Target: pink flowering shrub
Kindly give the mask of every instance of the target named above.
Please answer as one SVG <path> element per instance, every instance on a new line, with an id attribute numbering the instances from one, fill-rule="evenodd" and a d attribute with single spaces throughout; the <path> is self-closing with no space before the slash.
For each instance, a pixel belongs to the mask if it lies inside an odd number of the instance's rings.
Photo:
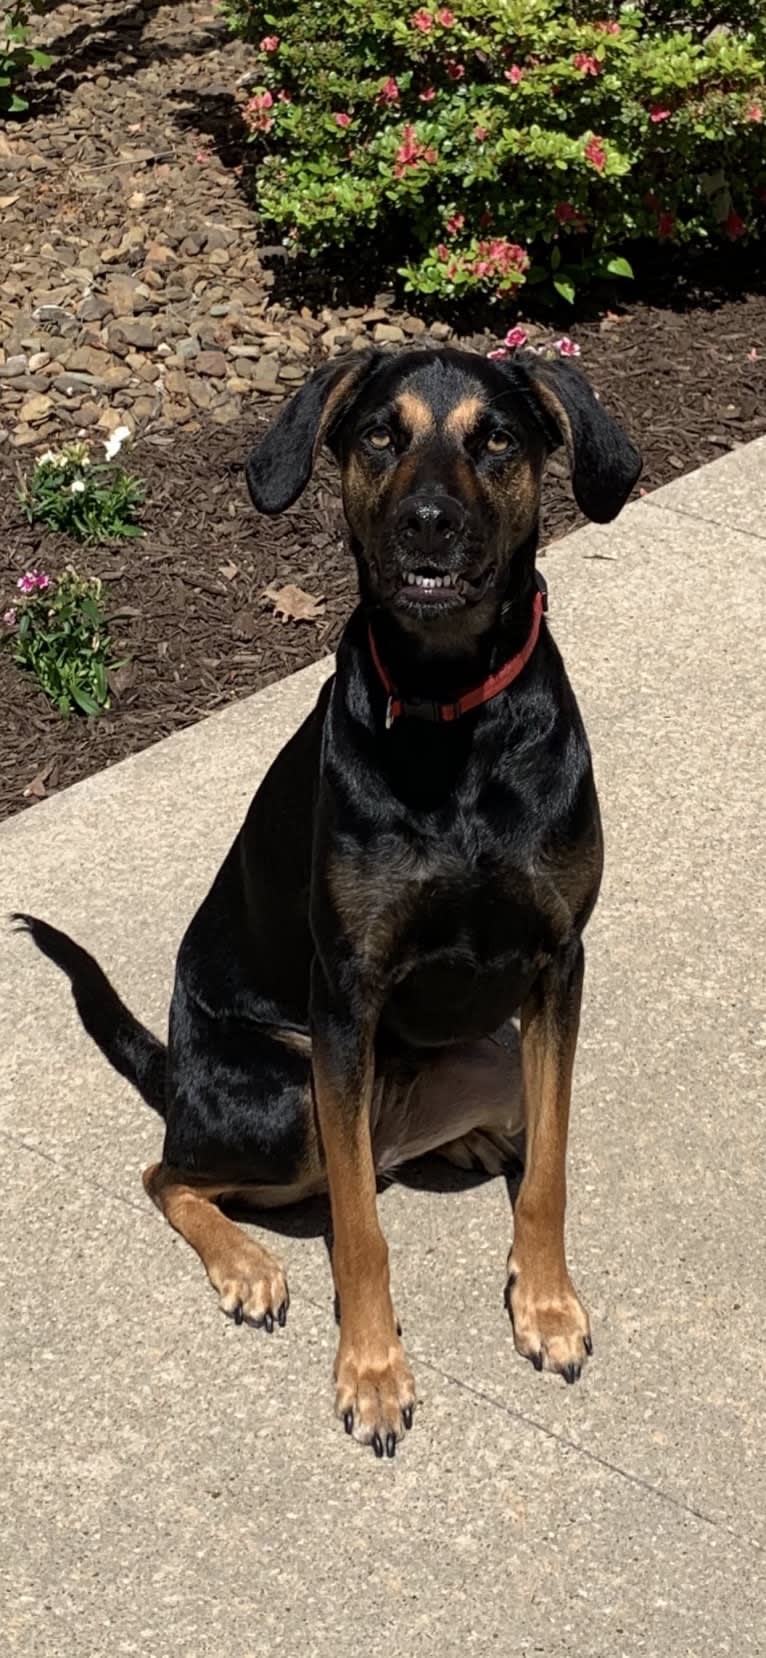
<path id="1" fill-rule="evenodd" d="M 242 112 L 259 155 L 254 184 L 261 217 L 293 249 L 315 257 L 331 250 L 357 259 L 363 245 L 374 249 L 382 278 L 399 271 L 413 291 L 450 296 L 476 289 L 493 296 L 548 277 L 566 300 L 589 272 L 630 275 L 629 244 L 649 237 L 666 243 L 753 237 L 763 230 L 766 183 L 766 7 L 761 0 L 740 0 L 724 30 L 713 0 L 514 0 L 454 0 L 449 8 L 403 0 L 267 0 L 224 0 L 231 24 L 253 44 L 257 78 Z"/>

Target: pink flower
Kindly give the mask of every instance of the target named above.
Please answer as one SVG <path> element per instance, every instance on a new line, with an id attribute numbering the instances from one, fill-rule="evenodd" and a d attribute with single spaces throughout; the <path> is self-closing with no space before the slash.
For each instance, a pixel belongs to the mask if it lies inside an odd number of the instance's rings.
<path id="1" fill-rule="evenodd" d="M 452 27 L 456 21 L 455 14 L 447 8 L 443 8 L 437 12 L 437 20 L 443 27 L 448 28 Z"/>
<path id="2" fill-rule="evenodd" d="M 46 573 L 33 568 L 25 572 L 17 581 L 17 587 L 24 595 L 29 595 L 37 591 L 44 591 L 50 586 L 50 578 Z"/>
<path id="3" fill-rule="evenodd" d="M 564 336 L 553 342 L 553 349 L 558 352 L 560 356 L 567 357 L 575 357 L 581 355 L 581 347 L 568 336 Z"/>
<path id="4" fill-rule="evenodd" d="M 270 91 L 266 90 L 259 93 L 254 94 L 245 106 L 243 112 L 243 117 L 250 131 L 269 132 L 273 125 L 273 119 L 266 113 L 272 108 L 274 100 Z"/>
<path id="5" fill-rule="evenodd" d="M 474 131 L 474 136 L 477 142 L 484 142 L 489 134 L 489 129 L 478 124 Z"/>
<path id="6" fill-rule="evenodd" d="M 577 218 L 577 211 L 569 202 L 563 201 L 557 204 L 554 211 L 557 221 L 562 224 L 568 223 Z"/>
<path id="7" fill-rule="evenodd" d="M 280 43 L 279 37 L 275 35 L 266 35 L 260 42 L 260 49 L 265 52 L 272 53 L 278 50 Z"/>
<path id="8" fill-rule="evenodd" d="M 659 105 L 655 105 L 650 111 L 650 120 L 654 125 L 670 118 L 672 112 L 669 108 Z"/>
<path id="9" fill-rule="evenodd" d="M 452 235 L 456 234 L 463 228 L 465 221 L 463 213 L 455 213 L 445 221 L 445 227 L 448 233 Z"/>
<path id="10" fill-rule="evenodd" d="M 763 113 L 762 106 L 757 102 L 753 102 L 745 109 L 745 117 L 748 121 L 755 122 L 761 122 L 763 119 Z"/>
<path id="11" fill-rule="evenodd" d="M 613 36 L 618 36 L 621 32 L 621 27 L 618 22 L 611 20 L 595 21 L 593 27 L 605 34 Z"/>
<path id="12" fill-rule="evenodd" d="M 436 96 L 436 90 L 433 86 L 429 87 L 419 94 L 419 100 L 426 103 L 432 102 Z"/>
<path id="13" fill-rule="evenodd" d="M 587 143 L 584 148 L 584 156 L 597 171 L 602 171 L 606 164 L 607 156 L 603 139 L 594 135 Z"/>
<path id="14" fill-rule="evenodd" d="M 601 71 L 601 65 L 598 59 L 591 54 L 584 52 L 579 52 L 573 56 L 573 65 L 584 75 L 597 76 Z"/>
<path id="15" fill-rule="evenodd" d="M 396 152 L 394 170 L 395 177 L 401 178 L 408 167 L 415 166 L 421 161 L 429 163 L 433 162 L 437 159 L 436 150 L 432 147 L 426 148 L 417 138 L 414 127 L 410 124 L 404 126 L 404 140 Z"/>
<path id="16" fill-rule="evenodd" d="M 512 84 L 517 84 L 524 78 L 524 71 L 518 64 L 514 64 L 504 72 L 504 78 Z"/>
<path id="17" fill-rule="evenodd" d="M 381 105 L 389 103 L 395 103 L 399 100 L 400 94 L 397 82 L 392 76 L 384 84 L 380 89 L 376 98 L 376 102 Z"/>
<path id="18" fill-rule="evenodd" d="M 202 165 L 206 165 L 210 159 L 210 153 L 199 149 L 195 154 L 194 159 L 197 164 Z"/>
<path id="19" fill-rule="evenodd" d="M 2 621 L 5 626 L 10 628 L 14 626 L 16 622 L 16 611 L 14 607 L 10 607 L 2 614 Z"/>
<path id="20" fill-rule="evenodd" d="M 752 347 L 747 354 L 747 360 L 751 362 L 755 362 L 759 360 L 759 353 L 756 347 Z M 11 615 L 15 618 L 15 612 L 7 612 L 3 620 L 7 620 L 8 616 Z"/>
<path id="21" fill-rule="evenodd" d="M 450 78 L 455 81 L 461 80 L 465 74 L 465 68 L 463 64 L 453 61 L 447 62 L 447 73 Z"/>
<path id="22" fill-rule="evenodd" d="M 441 243 L 437 245 L 437 254 L 440 261 L 445 262 L 449 260 L 450 256 L 449 250 L 445 243 Z"/>
<path id="23" fill-rule="evenodd" d="M 727 216 L 726 223 L 726 230 L 730 239 L 735 240 L 746 234 L 747 227 L 744 221 L 734 208 L 731 208 Z"/>
<path id="24" fill-rule="evenodd" d="M 520 326 L 516 326 L 506 334 L 503 347 L 513 350 L 519 349 L 526 345 L 528 338 L 527 330 Z"/>
<path id="25" fill-rule="evenodd" d="M 675 226 L 675 215 L 671 212 L 667 211 L 663 211 L 658 214 L 657 234 L 660 239 L 667 239 L 672 237 Z"/>
<path id="26" fill-rule="evenodd" d="M 413 14 L 410 19 L 411 26 L 423 33 L 430 32 L 433 26 L 434 19 L 431 13 L 424 9 L 420 9 Z"/>
<path id="27" fill-rule="evenodd" d="M 292 95 L 286 89 L 281 89 L 277 95 L 277 101 L 284 103 L 292 103 Z"/>
<path id="28" fill-rule="evenodd" d="M 492 360 L 499 359 L 505 359 L 509 354 L 505 347 L 501 346 L 486 353 L 487 358 Z"/>
<path id="29" fill-rule="evenodd" d="M 333 115 L 334 122 L 340 129 L 345 130 L 352 124 L 352 118 L 347 112 L 338 112 Z"/>

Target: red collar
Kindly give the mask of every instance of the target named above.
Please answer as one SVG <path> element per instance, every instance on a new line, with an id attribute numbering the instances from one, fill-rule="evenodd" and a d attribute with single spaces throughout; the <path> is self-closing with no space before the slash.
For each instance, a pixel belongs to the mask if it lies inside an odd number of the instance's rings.
<path id="1" fill-rule="evenodd" d="M 368 625 L 368 639 L 373 662 L 388 699 L 386 713 L 386 729 L 390 729 L 396 719 L 402 716 L 411 717 L 436 723 L 451 723 L 500 694 L 519 676 L 532 654 L 537 643 L 543 616 L 547 609 L 547 588 L 543 577 L 535 571 L 537 590 L 534 596 L 530 632 L 520 651 L 507 661 L 502 668 L 451 703 L 440 703 L 426 700 L 410 702 L 399 696 L 379 656 L 371 626 Z"/>

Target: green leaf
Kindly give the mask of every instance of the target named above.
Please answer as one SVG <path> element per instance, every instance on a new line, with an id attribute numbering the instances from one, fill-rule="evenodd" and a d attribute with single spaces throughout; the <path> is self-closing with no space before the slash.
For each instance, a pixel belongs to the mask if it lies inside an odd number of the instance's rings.
<path id="1" fill-rule="evenodd" d="M 91 696 L 76 685 L 71 685 L 71 696 L 82 711 L 89 715 L 98 715 L 100 711 L 99 705 Z"/>
<path id="2" fill-rule="evenodd" d="M 634 278 L 634 272 L 628 260 L 623 257 L 619 256 L 611 259 L 607 262 L 606 269 L 611 275 L 631 280 Z"/>
<path id="3" fill-rule="evenodd" d="M 561 248 L 554 248 L 551 257 L 551 271 L 557 271 L 561 262 Z"/>
<path id="4" fill-rule="evenodd" d="M 575 285 L 570 279 L 560 276 L 553 278 L 553 285 L 558 294 L 569 304 L 574 304 L 576 294 Z"/>

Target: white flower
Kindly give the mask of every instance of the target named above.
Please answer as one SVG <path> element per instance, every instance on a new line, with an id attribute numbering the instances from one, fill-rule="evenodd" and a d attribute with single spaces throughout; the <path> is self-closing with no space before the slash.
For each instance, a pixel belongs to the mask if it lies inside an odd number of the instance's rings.
<path id="1" fill-rule="evenodd" d="M 59 464 L 59 458 L 56 453 L 48 449 L 36 459 L 35 466 L 41 467 L 47 464 Z"/>
<path id="2" fill-rule="evenodd" d="M 73 495 L 79 494 L 85 492 L 85 482 L 81 479 L 77 478 L 70 484 L 70 493 Z"/>
<path id="3" fill-rule="evenodd" d="M 108 439 L 104 444 L 107 461 L 113 460 L 119 452 L 123 444 L 132 435 L 129 427 L 125 426 L 119 426 L 112 433 Z"/>

